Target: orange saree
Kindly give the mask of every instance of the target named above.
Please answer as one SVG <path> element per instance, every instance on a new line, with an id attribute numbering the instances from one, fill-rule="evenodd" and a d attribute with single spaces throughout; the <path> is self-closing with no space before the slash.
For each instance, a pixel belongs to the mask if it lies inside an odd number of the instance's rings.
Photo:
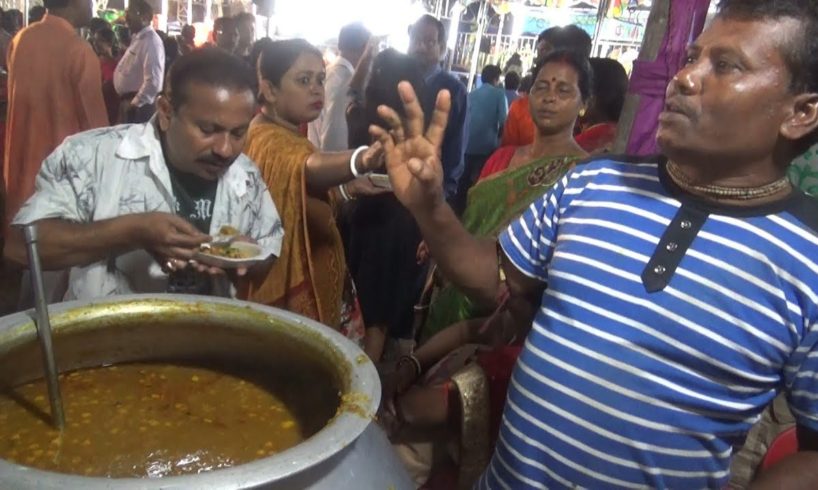
<path id="1" fill-rule="evenodd" d="M 285 235 L 280 255 L 265 278 L 245 280 L 239 284 L 239 298 L 285 309 L 315 320 L 338 330 L 354 340 L 362 338 L 363 328 L 352 285 L 349 280 L 340 233 L 336 226 L 332 198 L 328 195 L 313 195 L 307 192 L 305 180 L 305 162 L 316 149 L 305 137 L 273 123 L 261 123 L 249 129 L 245 152 L 259 167 L 283 222 Z"/>

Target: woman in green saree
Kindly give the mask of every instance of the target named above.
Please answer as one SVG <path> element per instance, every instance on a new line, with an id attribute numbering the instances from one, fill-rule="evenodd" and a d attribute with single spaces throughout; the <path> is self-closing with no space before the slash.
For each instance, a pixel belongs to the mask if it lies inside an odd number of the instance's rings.
<path id="1" fill-rule="evenodd" d="M 585 109 L 590 94 L 591 80 L 590 71 L 575 67 L 569 61 L 565 52 L 557 52 L 545 60 L 532 87 L 529 103 L 536 130 L 533 143 L 525 146 L 500 148 L 489 158 L 476 184 L 469 192 L 467 204 L 462 220 L 467 230 L 476 236 L 496 237 L 535 200 L 541 196 L 580 160 L 588 154 L 574 140 L 573 131 L 577 119 Z M 429 338 L 443 328 L 460 321 L 490 314 L 496 305 L 475 305 L 465 296 L 444 282 L 434 294 L 422 333 L 423 338 Z"/>

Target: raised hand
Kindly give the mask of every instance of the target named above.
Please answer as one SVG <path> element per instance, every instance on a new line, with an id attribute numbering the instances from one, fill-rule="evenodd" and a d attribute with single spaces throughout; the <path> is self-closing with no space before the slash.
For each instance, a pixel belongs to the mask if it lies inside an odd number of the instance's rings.
<path id="1" fill-rule="evenodd" d="M 383 146 L 388 174 L 396 197 L 412 212 L 421 212 L 443 203 L 445 199 L 443 188 L 443 171 L 440 159 L 440 151 L 451 105 L 450 93 L 444 90 L 439 93 L 429 127 L 424 133 L 424 115 L 411 84 L 404 81 L 397 86 L 406 114 L 405 125 L 396 111 L 386 106 L 379 106 L 378 113 L 388 125 L 388 129 L 373 125 L 370 129 L 370 134 L 379 140 Z"/>

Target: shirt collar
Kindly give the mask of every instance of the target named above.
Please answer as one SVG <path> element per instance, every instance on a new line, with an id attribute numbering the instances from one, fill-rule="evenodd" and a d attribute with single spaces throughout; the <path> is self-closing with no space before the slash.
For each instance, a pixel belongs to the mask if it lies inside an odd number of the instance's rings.
<path id="1" fill-rule="evenodd" d="M 133 35 L 133 39 L 140 39 L 144 37 L 149 34 L 149 32 L 153 30 L 151 26 L 149 25 L 147 26 L 146 26 L 142 29 L 134 36 Z"/>
<path id="2" fill-rule="evenodd" d="M 130 125 L 116 151 L 116 155 L 122 159 L 133 160 L 148 159 L 148 165 L 151 172 L 156 176 L 170 189 L 169 180 L 169 175 L 160 140 L 156 114 L 147 123 Z M 224 183 L 238 196 L 242 196 L 246 192 L 249 175 L 239 160 L 247 157 L 241 156 L 231 165 L 220 179 L 220 183 Z"/>
<path id="3" fill-rule="evenodd" d="M 427 73 L 424 78 L 425 82 L 428 83 L 433 77 L 441 72 L 442 72 L 442 67 L 438 64 L 436 64 L 433 69 L 428 72 Z"/>

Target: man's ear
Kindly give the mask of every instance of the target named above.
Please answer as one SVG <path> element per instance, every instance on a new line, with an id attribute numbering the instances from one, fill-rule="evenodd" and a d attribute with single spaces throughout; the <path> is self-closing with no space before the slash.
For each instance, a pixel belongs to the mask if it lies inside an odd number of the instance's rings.
<path id="1" fill-rule="evenodd" d="M 780 130 L 781 135 L 792 141 L 797 141 L 814 132 L 818 129 L 818 93 L 804 93 L 794 97 L 792 108 L 786 119 L 782 122 Z"/>
<path id="2" fill-rule="evenodd" d="M 173 109 L 170 99 L 165 95 L 160 95 L 157 99 L 157 120 L 161 131 L 167 131 L 172 117 Z"/>

